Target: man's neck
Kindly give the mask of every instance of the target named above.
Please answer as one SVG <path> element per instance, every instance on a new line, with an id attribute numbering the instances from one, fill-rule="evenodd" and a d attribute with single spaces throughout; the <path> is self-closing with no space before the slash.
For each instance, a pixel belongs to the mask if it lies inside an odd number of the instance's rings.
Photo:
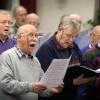
<path id="1" fill-rule="evenodd" d="M 8 36 L 4 35 L 1 35 L 0 33 L 0 39 L 1 41 L 5 41 L 6 40 Z"/>
<path id="2" fill-rule="evenodd" d="M 18 29 L 21 25 L 17 23 L 15 23 L 15 24 Z"/>

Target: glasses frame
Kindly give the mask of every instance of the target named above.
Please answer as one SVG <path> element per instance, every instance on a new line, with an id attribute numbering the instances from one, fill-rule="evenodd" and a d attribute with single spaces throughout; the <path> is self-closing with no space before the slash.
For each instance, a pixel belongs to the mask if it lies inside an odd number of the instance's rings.
<path id="1" fill-rule="evenodd" d="M 12 25 L 13 23 L 14 22 L 3 20 L 1 21 L 0 22 L 3 26 L 4 25 L 9 24 L 7 25 Z"/>

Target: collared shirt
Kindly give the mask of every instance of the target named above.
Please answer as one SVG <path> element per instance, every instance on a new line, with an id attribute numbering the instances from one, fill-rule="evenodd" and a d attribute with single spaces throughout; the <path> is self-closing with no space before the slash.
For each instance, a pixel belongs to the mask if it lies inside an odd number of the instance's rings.
<path id="1" fill-rule="evenodd" d="M 9 35 L 5 41 L 4 43 L 1 39 L 0 42 L 0 54 L 7 50 L 11 48 L 16 44 L 16 40 L 11 38 Z"/>
<path id="2" fill-rule="evenodd" d="M 92 48 L 94 46 L 91 42 L 91 44 L 89 44 L 89 48 Z"/>
<path id="3" fill-rule="evenodd" d="M 4 41 L 0 40 L 0 42 L 5 43 L 6 40 L 2 40 Z"/>
<path id="4" fill-rule="evenodd" d="M 6 40 L 0 40 L 0 42 L 5 43 L 7 41 L 8 37 L 7 36 Z"/>
<path id="5" fill-rule="evenodd" d="M 27 55 L 22 52 L 17 46 L 16 44 L 15 49 L 16 47 L 16 52 L 19 58 L 22 58 L 23 56 L 32 58 L 34 57 L 30 54 Z"/>

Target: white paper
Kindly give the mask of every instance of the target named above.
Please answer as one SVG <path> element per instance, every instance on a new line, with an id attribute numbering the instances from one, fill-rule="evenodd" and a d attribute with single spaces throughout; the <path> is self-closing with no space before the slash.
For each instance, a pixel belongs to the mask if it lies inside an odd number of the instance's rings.
<path id="1" fill-rule="evenodd" d="M 70 59 L 71 57 L 68 59 L 53 59 L 52 63 L 50 65 L 47 70 L 44 74 L 40 81 L 40 83 L 44 84 L 45 85 L 49 88 L 52 87 L 56 87 L 62 83 L 64 77 L 69 64 Z"/>

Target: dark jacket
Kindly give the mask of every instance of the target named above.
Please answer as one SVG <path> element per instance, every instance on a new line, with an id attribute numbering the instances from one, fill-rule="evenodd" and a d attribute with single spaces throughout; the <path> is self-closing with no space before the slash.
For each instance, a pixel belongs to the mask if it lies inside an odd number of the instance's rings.
<path id="1" fill-rule="evenodd" d="M 72 56 L 69 64 L 70 66 L 81 65 L 86 66 L 90 66 L 88 62 L 86 61 L 82 61 L 82 55 L 80 50 L 76 43 L 73 42 L 73 44 L 67 48 L 65 49 L 61 47 L 60 48 L 59 42 L 58 44 L 55 38 L 55 34 L 54 36 L 47 40 L 40 48 L 37 52 L 36 55 L 39 60 L 41 64 L 42 68 L 44 71 L 45 72 L 49 66 L 51 62 L 54 58 L 58 59 L 62 59 L 69 58 L 72 53 Z M 67 73 L 64 78 L 64 81 L 65 85 L 61 93 L 55 94 L 52 96 L 48 98 L 40 98 L 40 100 L 73 100 L 73 98 L 75 98 L 77 94 L 78 86 L 74 85 L 73 84 L 73 79 L 67 76 Z"/>

